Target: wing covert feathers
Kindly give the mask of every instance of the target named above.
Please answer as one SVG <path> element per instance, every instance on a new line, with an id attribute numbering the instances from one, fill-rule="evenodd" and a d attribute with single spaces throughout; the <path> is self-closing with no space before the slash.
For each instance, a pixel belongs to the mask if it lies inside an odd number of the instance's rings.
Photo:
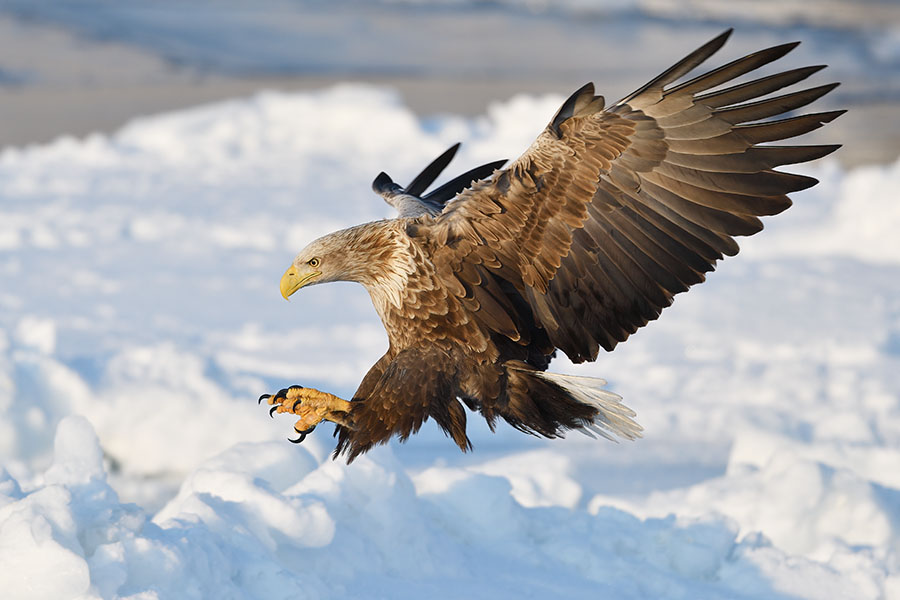
<path id="1" fill-rule="evenodd" d="M 794 69 L 736 84 L 735 80 L 787 55 L 797 44 L 784 44 L 756 52 L 679 83 L 681 79 L 721 49 L 730 34 L 730 30 L 697 49 L 651 82 L 607 108 L 589 83 L 570 96 L 528 150 L 507 169 L 460 192 L 426 230 L 434 249 L 433 260 L 449 289 L 472 290 L 467 275 L 475 265 L 513 284 L 528 302 L 538 324 L 546 330 L 552 344 L 576 362 L 595 359 L 600 347 L 610 350 L 670 305 L 675 295 L 702 281 L 723 256 L 738 253 L 734 236 L 754 234 L 762 229 L 761 216 L 777 214 L 791 205 L 787 194 L 814 186 L 816 179 L 773 170 L 779 166 L 811 161 L 835 151 L 839 146 L 759 145 L 786 140 L 811 131 L 841 115 L 841 110 L 795 116 L 789 113 L 829 93 L 837 84 L 821 85 L 772 97 L 765 96 L 806 79 L 822 66 Z"/>

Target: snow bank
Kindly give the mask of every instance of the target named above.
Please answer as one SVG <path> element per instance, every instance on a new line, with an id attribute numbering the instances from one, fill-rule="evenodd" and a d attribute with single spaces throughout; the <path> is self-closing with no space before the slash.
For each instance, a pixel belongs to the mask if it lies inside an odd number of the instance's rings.
<path id="1" fill-rule="evenodd" d="M 269 94 L 136 121 L 112 137 L 62 139 L 48 146 L 5 151 L 0 157 L 0 584 L 14 598 L 392 597 L 890 598 L 900 593 L 900 248 L 891 234 L 900 223 L 900 164 L 843 172 L 833 161 L 803 168 L 823 181 L 806 193 L 698 288 L 683 296 L 662 317 L 594 365 L 554 364 L 554 370 L 602 376 L 636 409 L 647 436 L 634 444 L 605 444 L 580 436 L 550 443 L 503 428 L 495 434 L 470 418 L 475 453 L 463 456 L 432 426 L 404 445 L 392 444 L 348 466 L 327 459 L 333 440 L 324 426 L 298 448 L 284 442 L 292 423 L 270 419 L 255 397 L 296 382 L 348 395 L 386 346 L 385 337 L 364 290 L 348 285 L 318 286 L 285 304 L 276 287 L 282 271 L 306 240 L 324 231 L 391 214 L 368 184 L 382 168 L 402 182 L 456 140 L 465 143 L 452 171 L 521 152 L 563 99 L 519 97 L 493 107 L 482 119 L 433 118 L 421 123 L 389 89 L 343 86 L 311 94 Z"/>
<path id="2" fill-rule="evenodd" d="M 122 504 L 106 480 L 99 443 L 85 418 L 69 417 L 58 426 L 54 461 L 36 488 L 24 494 L 10 476 L 3 478 L 0 511 L 0 586 L 16 599 L 111 598 L 249 598 L 444 597 L 452 585 L 452 595 L 478 598 L 557 595 L 574 596 L 741 598 L 766 593 L 771 599 L 786 591 L 770 586 L 769 577 L 787 581 L 798 572 L 818 577 L 818 591 L 829 590 L 833 598 L 852 597 L 852 588 L 819 564 L 801 560 L 786 569 L 786 557 L 758 535 L 738 542 L 736 526 L 719 518 L 641 520 L 613 508 L 600 508 L 592 514 L 561 508 L 525 508 L 512 499 L 507 479 L 459 469 L 431 468 L 411 479 L 389 451 L 377 451 L 350 469 L 329 461 L 321 464 L 305 450 L 278 443 L 240 444 L 200 466 L 185 480 L 177 496 L 152 519 L 136 505 Z"/>

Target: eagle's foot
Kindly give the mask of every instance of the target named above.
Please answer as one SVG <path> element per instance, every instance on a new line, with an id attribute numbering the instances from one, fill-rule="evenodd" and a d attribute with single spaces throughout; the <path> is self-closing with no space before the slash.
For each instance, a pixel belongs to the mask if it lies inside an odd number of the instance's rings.
<path id="1" fill-rule="evenodd" d="M 271 417 L 276 413 L 289 413 L 301 417 L 295 424 L 294 428 L 300 438 L 288 440 L 294 443 L 300 443 L 305 439 L 306 435 L 312 432 L 318 424 L 324 420 L 333 422 L 347 427 L 351 427 L 350 419 L 351 403 L 332 394 L 314 389 L 297 386 L 293 386 L 281 390 L 274 395 L 263 394 L 259 401 L 266 399 L 271 406 L 270 413 Z"/>

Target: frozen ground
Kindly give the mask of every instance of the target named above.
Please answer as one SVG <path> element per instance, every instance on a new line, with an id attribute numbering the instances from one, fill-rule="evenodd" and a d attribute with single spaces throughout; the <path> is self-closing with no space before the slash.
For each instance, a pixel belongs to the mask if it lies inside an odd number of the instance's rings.
<path id="1" fill-rule="evenodd" d="M 348 467 L 326 458 L 334 442 L 324 427 L 298 448 L 286 442 L 290 420 L 270 420 L 256 396 L 294 382 L 348 395 L 387 342 L 364 290 L 339 283 L 307 289 L 286 304 L 277 282 L 296 251 L 313 235 L 390 213 L 368 184 L 382 168 L 403 182 L 452 142 L 464 141 L 457 169 L 521 152 L 563 98 L 518 96 L 476 119 L 444 117 L 421 121 L 388 89 L 342 85 L 315 94 L 269 94 L 136 121 L 114 135 L 72 139 L 0 154 L 0 528 L 0 590 L 10 598 L 419 598 L 423 597 L 722 598 L 900 598 L 900 246 L 900 165 L 843 170 L 833 161 L 803 168 L 823 180 L 729 261 L 644 330 L 598 363 L 575 367 L 559 359 L 553 369 L 602 376 L 637 410 L 646 438 L 617 445 L 577 436 L 551 443 L 504 429 L 493 435 L 470 418 L 475 452 L 465 456 L 431 426 L 404 445 L 382 447 Z"/>

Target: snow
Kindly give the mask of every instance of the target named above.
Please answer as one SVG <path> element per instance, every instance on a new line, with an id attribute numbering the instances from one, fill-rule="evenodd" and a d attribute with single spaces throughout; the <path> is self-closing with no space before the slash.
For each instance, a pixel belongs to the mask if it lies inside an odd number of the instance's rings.
<path id="1" fill-rule="evenodd" d="M 782 576 L 788 557 L 757 535 L 737 542 L 737 525 L 718 518 L 640 518 L 606 506 L 590 513 L 560 507 L 527 507 L 515 501 L 504 476 L 431 468 L 411 478 L 388 451 L 378 451 L 349 468 L 334 462 L 321 463 L 305 450 L 275 442 L 240 444 L 196 468 L 167 507 L 152 517 L 133 504 L 121 504 L 106 480 L 98 440 L 84 417 L 68 417 L 59 425 L 54 462 L 38 488 L 24 496 L 17 490 L 0 511 L 4 589 L 15 598 L 206 598 L 210 597 L 291 598 L 301 589 L 308 597 L 443 597 L 451 588 L 453 597 L 539 596 L 558 593 L 578 597 L 612 594 L 625 598 L 668 597 L 741 598 L 769 589 L 765 569 Z M 852 587 L 813 561 L 795 559 L 790 573 L 825 578 L 835 597 L 852 597 Z"/>
<path id="2" fill-rule="evenodd" d="M 900 224 L 900 163 L 845 171 L 831 160 L 797 169 L 823 180 L 743 245 L 744 250 L 620 348 L 588 366 L 555 361 L 554 371 L 601 376 L 636 410 L 646 438 L 617 445 L 580 436 L 546 442 L 503 427 L 495 434 L 470 417 L 474 453 L 463 455 L 431 424 L 404 445 L 391 443 L 347 466 L 328 459 L 334 441 L 323 425 L 298 448 L 284 441 L 292 427 L 256 405 L 257 395 L 297 382 L 347 396 L 387 344 L 366 292 L 352 285 L 317 286 L 283 302 L 277 288 L 279 277 L 304 242 L 328 230 L 390 215 L 390 208 L 368 190 L 372 177 L 383 169 L 401 183 L 456 140 L 464 144 L 451 172 L 522 151 L 563 97 L 515 97 L 473 120 L 450 116 L 419 120 L 390 89 L 342 84 L 316 93 L 273 93 L 137 120 L 114 135 L 61 140 L 46 146 L 5 150 L 0 159 L 0 587 L 15 599 L 554 597 L 679 598 L 898 598 L 900 589 L 900 244 L 894 234 Z"/>

